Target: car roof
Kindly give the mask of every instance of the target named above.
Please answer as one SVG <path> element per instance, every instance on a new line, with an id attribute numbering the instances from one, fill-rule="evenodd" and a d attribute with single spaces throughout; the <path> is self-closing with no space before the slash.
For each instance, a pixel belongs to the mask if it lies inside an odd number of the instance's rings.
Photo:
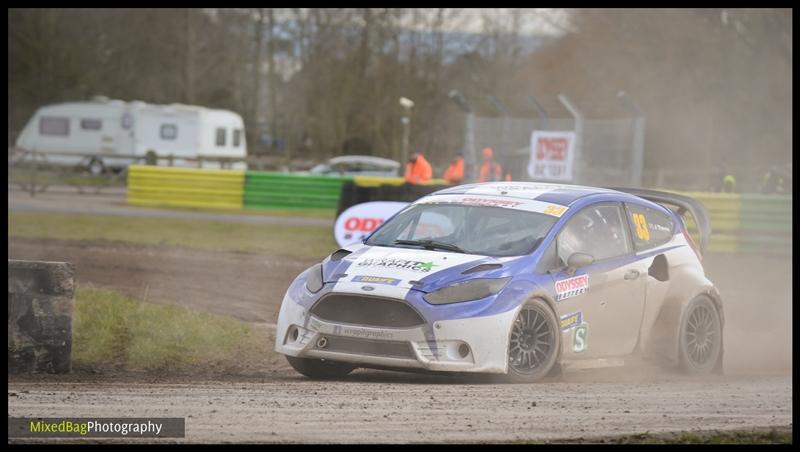
<path id="1" fill-rule="evenodd" d="M 595 194 L 614 194 L 625 195 L 625 193 L 605 188 L 576 185 L 530 182 L 509 182 L 494 182 L 469 184 L 451 187 L 435 192 L 430 195 L 456 194 L 489 195 L 540 201 L 568 206 L 580 198 Z"/>
<path id="2" fill-rule="evenodd" d="M 379 157 L 360 155 L 347 155 L 331 158 L 327 163 L 331 165 L 339 163 L 369 163 L 396 168 L 400 166 L 400 163 L 396 161 Z"/>

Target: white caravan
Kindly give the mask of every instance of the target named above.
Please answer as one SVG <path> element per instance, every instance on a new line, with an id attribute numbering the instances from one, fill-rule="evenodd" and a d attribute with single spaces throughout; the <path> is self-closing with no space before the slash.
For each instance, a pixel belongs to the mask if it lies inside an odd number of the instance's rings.
<path id="1" fill-rule="evenodd" d="M 75 102 L 49 105 L 39 108 L 22 131 L 15 145 L 24 150 L 37 151 L 47 156 L 47 162 L 72 165 L 84 164 L 94 173 L 102 172 L 105 168 L 118 169 L 135 162 L 143 163 L 144 158 L 150 151 L 160 157 L 173 156 L 172 164 L 178 166 L 220 168 L 222 164 L 219 158 L 232 159 L 224 166 L 246 170 L 246 146 L 243 121 L 240 115 L 234 112 L 180 104 L 162 105 L 147 104 L 140 101 L 127 102 L 100 98 L 87 102 Z M 159 159 L 158 165 L 169 165 L 169 160 Z"/>

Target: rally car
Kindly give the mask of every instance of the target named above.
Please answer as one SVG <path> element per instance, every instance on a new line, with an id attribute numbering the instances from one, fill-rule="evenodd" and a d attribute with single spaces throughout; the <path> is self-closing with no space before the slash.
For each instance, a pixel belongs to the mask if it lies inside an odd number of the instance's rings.
<path id="1" fill-rule="evenodd" d="M 283 300 L 276 331 L 276 351 L 285 355 L 294 369 L 311 378 L 338 378 L 358 368 L 505 374 L 513 382 L 533 382 L 562 369 L 562 364 L 640 355 L 695 373 L 708 373 L 722 369 L 724 310 L 718 290 L 703 272 L 701 252 L 710 233 L 707 215 L 701 204 L 685 196 L 657 191 L 514 182 L 497 182 L 457 186 L 441 190 L 409 204 L 361 242 L 338 250 L 294 279 Z M 699 233 L 699 247 L 690 235 L 684 215 Z"/>

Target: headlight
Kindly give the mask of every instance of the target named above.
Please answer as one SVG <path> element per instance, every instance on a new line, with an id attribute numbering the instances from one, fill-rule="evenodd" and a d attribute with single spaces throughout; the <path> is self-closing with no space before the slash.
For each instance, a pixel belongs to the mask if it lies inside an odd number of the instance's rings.
<path id="1" fill-rule="evenodd" d="M 310 269 L 306 282 L 306 287 L 310 292 L 315 293 L 319 292 L 322 289 L 323 285 L 322 264 L 317 264 Z"/>
<path id="2" fill-rule="evenodd" d="M 511 277 L 503 278 L 490 278 L 476 279 L 454 284 L 422 296 L 428 303 L 440 305 L 481 299 L 497 293 L 507 284 Z"/>

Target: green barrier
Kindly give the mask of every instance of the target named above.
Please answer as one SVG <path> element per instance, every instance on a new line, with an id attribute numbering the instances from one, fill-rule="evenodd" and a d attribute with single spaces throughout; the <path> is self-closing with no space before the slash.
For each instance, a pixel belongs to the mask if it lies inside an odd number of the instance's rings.
<path id="1" fill-rule="evenodd" d="M 336 209 L 337 207 L 343 183 L 353 178 L 347 177 L 298 175 L 273 172 L 247 171 L 245 176 L 244 193 L 244 208 L 303 208 Z"/>

